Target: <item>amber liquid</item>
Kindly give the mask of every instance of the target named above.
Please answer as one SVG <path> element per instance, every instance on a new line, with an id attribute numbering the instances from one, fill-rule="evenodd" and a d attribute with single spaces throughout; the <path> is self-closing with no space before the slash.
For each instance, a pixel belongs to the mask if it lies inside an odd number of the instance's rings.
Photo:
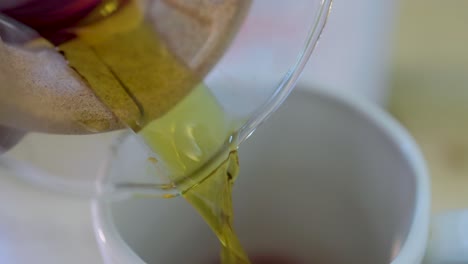
<path id="1" fill-rule="evenodd" d="M 240 242 L 233 228 L 233 224 L 232 189 L 234 182 L 239 170 L 237 151 L 232 151 L 224 161 L 201 182 L 184 193 L 183 195 L 188 202 L 198 211 L 216 234 L 222 244 L 221 259 L 222 264 L 250 263 L 249 259 Z"/>
<path id="2" fill-rule="evenodd" d="M 137 131 L 153 120 L 162 116 L 192 90 L 199 83 L 200 79 L 169 52 L 152 27 L 145 19 L 136 1 L 130 1 L 126 3 L 119 1 L 104 1 L 98 8 L 81 22 L 82 26 L 76 28 L 72 31 L 77 37 L 58 46 L 68 61 L 70 66 L 85 80 L 95 93 L 113 112 L 122 121 L 128 126 Z M 99 21 L 99 16 L 103 16 Z"/>
<path id="3" fill-rule="evenodd" d="M 70 65 L 89 86 L 103 103 L 125 124 L 139 134 L 154 152 L 154 156 L 148 157 L 148 162 L 165 165 L 173 182 L 179 183 L 183 196 L 201 215 L 217 235 L 222 245 L 221 260 L 223 264 L 250 263 L 233 229 L 232 187 L 239 170 L 237 152 L 230 148 L 229 142 L 234 130 L 234 123 L 205 86 L 200 84 L 201 77 L 196 74 L 170 52 L 146 19 L 137 1 L 127 1 L 110 0 L 100 2 L 89 14 L 67 29 L 62 29 L 58 33 L 67 36 L 66 41 L 54 42 L 53 37 L 49 40 L 55 43 Z M 106 131 L 105 122 L 90 122 L 89 126 L 96 131 Z M 53 32 L 48 32 L 48 36 L 54 36 Z"/>
<path id="4" fill-rule="evenodd" d="M 234 124 L 205 86 L 200 85 L 164 116 L 151 122 L 139 132 L 146 142 L 155 153 L 155 157 L 151 157 L 147 162 L 159 164 L 163 163 L 170 171 L 172 180 L 178 184 L 183 196 L 200 214 L 218 237 L 222 245 L 221 263 L 225 264 L 250 263 L 234 231 L 233 225 L 232 188 L 239 171 L 238 157 L 234 141 L 230 141 Z"/>

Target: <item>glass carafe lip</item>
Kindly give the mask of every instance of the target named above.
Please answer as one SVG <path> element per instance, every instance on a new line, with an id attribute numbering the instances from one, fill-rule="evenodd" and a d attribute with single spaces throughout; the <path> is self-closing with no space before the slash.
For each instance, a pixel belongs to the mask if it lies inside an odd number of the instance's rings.
<path id="1" fill-rule="evenodd" d="M 293 90 L 311 55 L 318 43 L 327 22 L 329 14 L 331 12 L 333 0 L 322 0 L 320 4 L 321 5 L 315 22 L 310 29 L 303 48 L 296 61 L 289 69 L 284 76 L 265 103 L 255 111 L 243 126 L 239 129 L 238 136 L 238 144 L 240 144 L 250 137 L 257 127 L 270 117 L 280 106 L 292 91 Z"/>
<path id="2" fill-rule="evenodd" d="M 235 132 L 230 135 L 222 146 L 211 157 L 192 173 L 176 180 L 171 180 L 168 175 L 161 175 L 169 181 L 166 183 L 157 184 L 147 183 L 113 182 L 109 172 L 116 159 L 115 158 L 116 150 L 124 139 L 134 134 L 130 129 L 126 129 L 127 133 L 123 133 L 116 139 L 109 152 L 97 177 L 96 188 L 97 192 L 96 197 L 112 200 L 120 200 L 135 196 L 147 197 L 159 197 L 168 199 L 177 197 L 189 190 L 205 179 L 210 176 L 203 172 L 215 169 L 220 163 L 228 158 L 231 153 L 236 151 L 239 145 L 238 140 L 238 134 Z"/>

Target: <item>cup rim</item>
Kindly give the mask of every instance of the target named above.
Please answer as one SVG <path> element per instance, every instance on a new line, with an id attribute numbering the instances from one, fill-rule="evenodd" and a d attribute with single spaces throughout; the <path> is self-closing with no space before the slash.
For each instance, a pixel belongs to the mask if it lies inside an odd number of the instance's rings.
<path id="1" fill-rule="evenodd" d="M 421 261 L 426 247 L 429 229 L 430 203 L 430 186 L 428 172 L 426 164 L 422 154 L 412 136 L 392 117 L 382 109 L 376 105 L 361 98 L 353 94 L 349 94 L 337 91 L 311 88 L 313 89 L 301 89 L 306 91 L 312 96 L 319 98 L 320 101 L 326 101 L 330 104 L 344 106 L 355 111 L 357 115 L 361 116 L 377 127 L 401 152 L 404 155 L 415 178 L 416 185 L 415 196 L 415 205 L 409 231 L 404 241 L 394 250 L 398 250 L 390 264 L 417 263 Z M 109 200 L 101 199 L 94 199 L 91 206 L 92 214 L 93 226 L 100 250 L 101 254 L 104 259 L 111 258 L 113 263 L 137 263 L 144 264 L 145 262 L 127 245 L 119 234 L 112 219 L 110 210 L 108 206 Z M 108 256 L 109 252 L 112 256 Z"/>

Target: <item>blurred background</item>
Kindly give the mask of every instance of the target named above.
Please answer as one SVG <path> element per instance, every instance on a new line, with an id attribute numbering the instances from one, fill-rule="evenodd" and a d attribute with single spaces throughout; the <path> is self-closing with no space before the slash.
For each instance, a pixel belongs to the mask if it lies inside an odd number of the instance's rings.
<path id="1" fill-rule="evenodd" d="M 302 89 L 330 89 L 342 93 L 350 93 L 360 96 L 387 109 L 409 130 L 421 147 L 429 165 L 433 184 L 433 211 L 468 207 L 468 123 L 466 119 L 468 112 L 468 30 L 468 0 L 401 0 L 397 1 L 379 0 L 335 0 L 334 7 L 321 40 L 299 84 Z M 43 192 L 19 182 L 9 175 L 0 172 L 0 263 L 101 263 L 92 229 L 88 201 L 77 200 Z"/>
<path id="2" fill-rule="evenodd" d="M 464 208 L 468 206 L 468 33 L 467 1 L 459 0 L 442 1 L 432 0 L 367 1 L 363 0 L 349 1 L 336 0 L 328 24 L 321 41 L 301 80 L 301 84 L 321 89 L 336 90 L 341 93 L 351 93 L 365 98 L 385 108 L 407 128 L 420 146 L 427 161 L 432 178 L 433 212 Z"/>
<path id="3" fill-rule="evenodd" d="M 440 1 L 434 0 L 401 0 L 400 4 L 393 48 L 388 108 L 411 132 L 421 147 L 427 160 L 432 178 L 433 204 L 433 211 L 437 212 L 442 210 L 462 208 L 468 206 L 468 80 L 468 17 L 465 12 L 468 8 L 468 2 L 461 0 Z"/>

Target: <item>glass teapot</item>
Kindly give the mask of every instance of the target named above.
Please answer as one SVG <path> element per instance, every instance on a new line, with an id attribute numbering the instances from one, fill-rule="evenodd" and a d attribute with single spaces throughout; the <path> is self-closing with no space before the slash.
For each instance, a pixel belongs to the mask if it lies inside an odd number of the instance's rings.
<path id="1" fill-rule="evenodd" d="M 170 198 L 197 183 L 196 171 L 207 166 L 244 142 L 265 119 L 277 109 L 291 91 L 318 41 L 331 7 L 331 0 L 301 0 L 292 2 L 277 0 L 202 0 L 198 1 L 178 0 L 107 0 L 27 1 L 6 1 L 0 5 L 0 94 L 0 168 L 13 171 L 15 175 L 35 184 L 57 191 L 88 197 L 107 195 L 114 198 L 137 194 L 148 194 Z M 157 149 L 148 146 L 159 146 L 161 151 L 192 162 L 190 168 L 176 165 L 177 161 L 162 157 Z M 150 138 L 146 132 L 160 135 Z"/>

